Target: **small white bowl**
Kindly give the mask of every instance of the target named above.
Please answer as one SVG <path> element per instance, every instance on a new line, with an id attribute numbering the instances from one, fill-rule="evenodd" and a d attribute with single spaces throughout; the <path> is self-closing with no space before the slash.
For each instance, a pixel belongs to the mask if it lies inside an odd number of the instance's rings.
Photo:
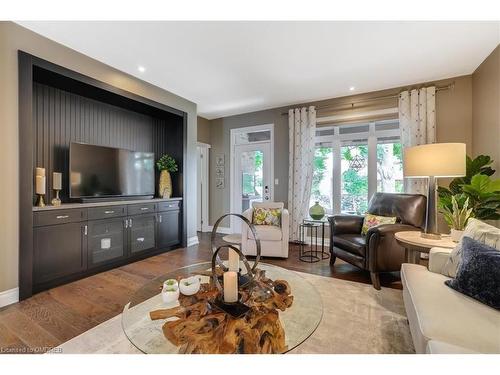
<path id="1" fill-rule="evenodd" d="M 167 304 L 169 304 L 178 300 L 179 296 L 179 289 L 178 287 L 172 288 L 174 287 L 168 287 L 163 289 L 161 293 L 163 302 Z"/>
<path id="2" fill-rule="evenodd" d="M 180 292 L 184 295 L 188 296 L 196 294 L 199 291 L 201 283 L 201 279 L 200 276 L 193 276 L 188 278 L 180 280 L 179 285 Z"/>

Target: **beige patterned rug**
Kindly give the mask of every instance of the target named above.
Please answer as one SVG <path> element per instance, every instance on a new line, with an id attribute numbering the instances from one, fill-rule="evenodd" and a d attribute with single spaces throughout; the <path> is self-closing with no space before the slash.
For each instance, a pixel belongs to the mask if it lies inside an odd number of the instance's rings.
<path id="1" fill-rule="evenodd" d="M 370 285 L 351 282 L 332 278 L 303 273 L 298 273 L 315 286 L 321 295 L 324 309 L 322 321 L 316 330 L 309 338 L 289 353 L 327 353 L 331 354 L 340 353 L 415 353 L 402 301 L 402 292 L 398 290 L 383 288 L 379 292 Z M 129 341 L 121 329 L 121 314 L 70 340 L 56 348 L 53 352 L 66 353 L 111 353 L 134 354 L 140 353 Z"/>

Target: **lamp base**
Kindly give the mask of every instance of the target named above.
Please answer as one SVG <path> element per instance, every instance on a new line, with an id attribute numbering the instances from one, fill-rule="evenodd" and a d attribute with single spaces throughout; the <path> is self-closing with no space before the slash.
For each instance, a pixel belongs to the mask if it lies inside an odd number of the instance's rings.
<path id="1" fill-rule="evenodd" d="M 437 233 L 426 233 L 422 232 L 421 235 L 422 238 L 430 239 L 435 240 L 441 240 L 441 234 Z"/>

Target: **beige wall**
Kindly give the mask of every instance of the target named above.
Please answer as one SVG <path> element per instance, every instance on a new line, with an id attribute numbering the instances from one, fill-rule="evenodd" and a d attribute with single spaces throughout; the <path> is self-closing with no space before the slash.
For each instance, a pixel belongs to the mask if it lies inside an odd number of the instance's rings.
<path id="1" fill-rule="evenodd" d="M 493 168 L 496 169 L 496 176 L 500 178 L 500 47 L 497 47 L 475 71 L 472 76 L 472 88 L 473 102 L 472 109 L 473 119 L 472 123 L 473 135 L 473 156 L 483 154 L 491 156 L 494 160 Z"/>
<path id="2" fill-rule="evenodd" d="M 197 119 L 197 141 L 203 143 L 210 144 L 210 121 L 202 117 L 198 116 Z"/>
<path id="3" fill-rule="evenodd" d="M 287 202 L 288 180 L 288 117 L 281 114 L 287 112 L 288 108 L 312 104 L 317 106 L 334 105 L 332 109 L 320 111 L 319 116 L 323 116 L 335 114 L 359 113 L 377 109 L 397 107 L 398 103 L 396 98 L 361 103 L 352 107 L 351 102 L 376 97 L 397 95 L 400 91 L 414 86 L 396 88 L 347 97 L 337 98 L 256 112 L 216 119 L 210 121 L 210 135 L 211 153 L 210 168 L 214 170 L 214 155 L 223 153 L 229 158 L 230 138 L 230 129 L 249 126 L 274 123 L 275 129 L 275 138 L 274 173 L 279 182 L 274 188 L 274 200 Z M 472 76 L 462 76 L 449 79 L 414 85 L 419 86 L 433 83 L 439 86 L 444 86 L 454 83 L 454 89 L 439 91 L 436 100 L 437 122 L 437 142 L 465 142 L 469 154 L 472 150 Z M 226 189 L 216 189 L 215 184 L 215 177 L 210 174 L 210 224 L 212 225 L 219 216 L 230 211 L 229 170 L 229 163 L 226 163 Z M 224 222 L 223 226 L 228 226 L 228 222 Z"/>
<path id="4" fill-rule="evenodd" d="M 188 237 L 196 236 L 196 165 L 196 149 L 197 131 L 196 104 L 117 70 L 10 22 L 0 22 L 0 125 L 2 129 L 0 140 L 0 174 L 2 182 L 0 186 L 0 195 L 3 199 L 0 214 L 0 292 L 17 287 L 18 283 L 19 218 L 18 211 L 18 170 L 19 166 L 18 147 L 18 68 L 17 53 L 19 49 L 24 51 L 120 88 L 184 111 L 188 113 L 188 128 L 187 135 L 188 143 L 186 172 L 188 181 L 186 189 L 186 203 L 185 210 L 188 222 Z"/>

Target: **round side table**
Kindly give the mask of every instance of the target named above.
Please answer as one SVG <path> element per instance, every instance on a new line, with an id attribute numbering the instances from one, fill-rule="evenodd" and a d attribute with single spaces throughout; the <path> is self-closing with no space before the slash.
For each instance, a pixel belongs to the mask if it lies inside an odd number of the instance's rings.
<path id="1" fill-rule="evenodd" d="M 321 226 L 318 224 L 308 222 L 304 222 L 299 225 L 299 260 L 304 262 L 313 263 L 320 261 L 322 258 L 321 256 L 322 252 L 318 245 L 318 228 Z M 309 229 L 310 241 L 309 245 L 311 250 L 307 250 L 306 233 Z"/>
<path id="2" fill-rule="evenodd" d="M 458 244 L 452 241 L 450 235 L 442 235 L 442 239 L 430 239 L 421 237 L 421 232 L 417 231 L 402 231 L 394 233 L 396 240 L 406 251 L 406 261 L 409 263 L 413 263 L 418 264 L 418 260 L 420 253 L 429 253 L 431 248 L 435 247 L 439 247 L 452 249 Z"/>

